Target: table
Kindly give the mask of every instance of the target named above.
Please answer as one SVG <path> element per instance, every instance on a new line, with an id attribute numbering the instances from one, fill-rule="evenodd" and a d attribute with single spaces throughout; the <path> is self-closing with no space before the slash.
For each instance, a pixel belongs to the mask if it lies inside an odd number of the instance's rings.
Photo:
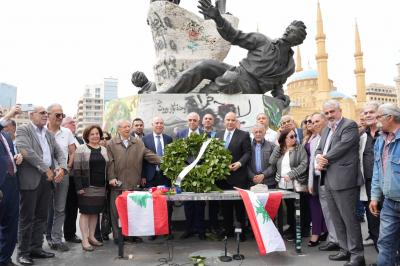
<path id="1" fill-rule="evenodd" d="M 183 192 L 179 194 L 171 195 L 166 195 L 167 201 L 188 201 L 211 200 L 242 200 L 238 191 L 236 190 L 224 190 L 226 191 L 219 192 L 201 193 Z M 296 251 L 299 255 L 302 253 L 301 246 L 301 235 L 300 214 L 300 195 L 297 193 L 292 191 L 275 189 L 270 189 L 269 192 L 281 192 L 283 195 L 283 199 L 295 199 L 295 218 L 296 224 L 295 247 Z M 282 218 L 283 214 L 283 209 L 281 204 L 278 213 L 278 229 L 281 234 L 283 233 L 283 222 Z M 119 257 L 123 258 L 123 238 L 120 232 L 119 247 Z"/>

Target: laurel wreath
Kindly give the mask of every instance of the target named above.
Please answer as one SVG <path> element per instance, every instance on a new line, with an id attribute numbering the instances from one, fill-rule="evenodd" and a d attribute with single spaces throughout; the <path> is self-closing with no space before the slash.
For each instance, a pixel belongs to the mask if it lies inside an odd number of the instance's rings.
<path id="1" fill-rule="evenodd" d="M 228 150 L 225 149 L 222 141 L 217 139 L 213 138 L 207 148 L 198 164 L 187 174 L 181 184 L 182 191 L 200 193 L 220 190 L 216 185 L 216 181 L 226 179 L 226 176 L 230 174 L 228 166 L 231 163 L 232 157 Z M 174 141 L 165 147 L 161 169 L 165 175 L 170 179 L 173 185 L 180 172 L 196 158 L 202 145 L 208 138 L 206 134 L 201 135 L 195 134 L 187 138 L 174 140 Z"/>

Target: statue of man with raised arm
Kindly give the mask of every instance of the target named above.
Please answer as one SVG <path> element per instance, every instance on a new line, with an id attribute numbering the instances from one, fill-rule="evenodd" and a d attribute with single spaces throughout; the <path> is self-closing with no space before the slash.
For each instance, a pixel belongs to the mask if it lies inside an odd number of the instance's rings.
<path id="1" fill-rule="evenodd" d="M 289 98 L 285 96 L 282 86 L 286 81 L 289 76 L 293 74 L 295 70 L 295 66 L 292 47 L 300 44 L 306 39 L 306 27 L 302 21 L 294 21 L 286 28 L 285 32 L 281 38 L 273 40 L 260 33 L 255 32 L 247 33 L 234 29 L 230 23 L 222 17 L 218 8 L 212 5 L 210 0 L 199 0 L 199 12 L 205 16 L 215 21 L 219 34 L 226 40 L 233 44 L 248 50 L 247 57 L 241 60 L 238 66 L 234 66 L 215 60 L 203 60 L 193 65 L 183 72 L 176 80 L 164 93 L 187 93 L 193 90 L 204 78 L 212 81 L 217 85 L 218 91 L 207 91 L 207 87 L 200 92 L 220 92 L 228 94 L 240 93 L 249 94 L 263 94 L 270 91 L 275 98 L 282 99 L 287 107 L 289 104 Z"/>

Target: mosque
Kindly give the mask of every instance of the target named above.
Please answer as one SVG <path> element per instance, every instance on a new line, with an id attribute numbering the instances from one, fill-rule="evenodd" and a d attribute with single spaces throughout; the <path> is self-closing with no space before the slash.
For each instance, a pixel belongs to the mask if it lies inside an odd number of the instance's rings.
<path id="1" fill-rule="evenodd" d="M 300 48 L 297 46 L 296 61 L 296 71 L 288 80 L 286 93 L 291 99 L 290 114 L 294 117 L 295 121 L 302 121 L 306 116 L 315 112 L 320 112 L 325 101 L 329 99 L 334 99 L 340 102 L 343 112 L 343 116 L 349 118 L 356 120 L 361 109 L 366 101 L 365 69 L 363 65 L 363 56 L 357 23 L 355 27 L 355 52 L 354 54 L 356 67 L 354 71 L 356 80 L 357 92 L 355 97 L 348 96 L 340 92 L 334 87 L 333 82 L 328 75 L 328 55 L 326 51 L 325 42 L 326 36 L 323 29 L 323 23 L 320 5 L 318 2 L 317 11 L 317 30 L 315 39 L 317 48 L 316 60 L 317 64 L 317 70 L 312 69 L 304 70 L 302 66 Z"/>

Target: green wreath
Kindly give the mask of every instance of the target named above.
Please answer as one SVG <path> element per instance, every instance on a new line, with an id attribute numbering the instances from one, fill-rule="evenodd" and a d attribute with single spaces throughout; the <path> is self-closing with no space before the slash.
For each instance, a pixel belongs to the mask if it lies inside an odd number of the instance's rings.
<path id="1" fill-rule="evenodd" d="M 217 139 L 213 138 L 209 144 L 201 159 L 195 167 L 186 175 L 181 184 L 181 188 L 183 191 L 200 193 L 220 190 L 216 185 L 216 180 L 224 180 L 230 173 L 228 166 L 231 163 L 232 157 L 228 150 L 225 149 L 222 141 Z M 202 145 L 208 138 L 206 134 L 200 135 L 194 134 L 188 138 L 174 140 L 174 141 L 165 147 L 161 169 L 165 175 L 170 179 L 173 184 L 181 171 L 188 165 L 188 158 L 193 158 L 192 161 L 196 158 Z"/>

